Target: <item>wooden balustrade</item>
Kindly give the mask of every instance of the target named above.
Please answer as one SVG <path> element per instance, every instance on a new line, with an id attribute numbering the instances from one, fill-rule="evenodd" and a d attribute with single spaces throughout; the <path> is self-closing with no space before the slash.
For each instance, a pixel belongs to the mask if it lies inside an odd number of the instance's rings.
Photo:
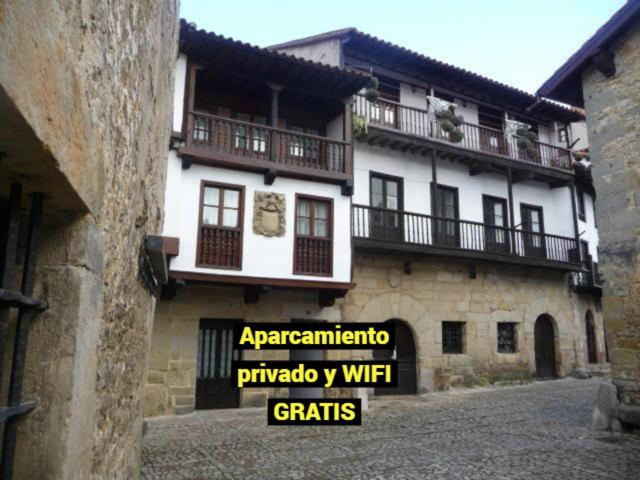
<path id="1" fill-rule="evenodd" d="M 200 236 L 198 241 L 197 262 L 198 266 L 203 266 L 223 268 L 241 268 L 242 243 L 241 245 L 242 231 L 238 228 L 221 227 L 208 225 L 202 225 L 200 228 Z"/>
<path id="2" fill-rule="evenodd" d="M 331 239 L 322 237 L 304 237 L 300 236 L 295 239 L 294 264 L 294 273 L 299 274 L 330 276 L 332 273 Z"/>
<path id="3" fill-rule="evenodd" d="M 529 153 L 518 147 L 515 138 L 506 140 L 504 131 L 470 123 L 464 122 L 459 128 L 464 135 L 461 141 L 455 144 L 461 147 L 485 152 L 562 170 L 571 171 L 571 154 L 570 150 L 541 142 L 535 142 L 535 153 Z M 441 129 L 441 120 L 429 114 L 427 110 L 412 107 L 385 100 L 379 99 L 375 104 L 368 101 L 362 95 L 357 95 L 354 104 L 354 113 L 366 119 L 367 123 L 372 126 L 383 127 L 418 136 L 433 138 L 440 141 L 451 142 L 451 135 Z"/>
<path id="4" fill-rule="evenodd" d="M 496 226 L 474 221 L 441 218 L 430 215 L 378 208 L 354 204 L 352 212 L 352 236 L 356 238 L 400 244 L 431 246 L 480 252 L 496 255 L 539 259 L 554 262 L 578 264 L 579 259 L 574 238 Z"/>
<path id="5" fill-rule="evenodd" d="M 187 137 L 187 147 L 190 153 L 213 154 L 223 154 L 237 158 L 239 163 L 244 159 L 254 161 L 274 162 L 280 168 L 307 169 L 339 174 L 350 174 L 345 152 L 347 143 L 315 135 L 295 132 L 258 124 L 203 113 L 191 112 L 189 123 L 192 132 Z"/>

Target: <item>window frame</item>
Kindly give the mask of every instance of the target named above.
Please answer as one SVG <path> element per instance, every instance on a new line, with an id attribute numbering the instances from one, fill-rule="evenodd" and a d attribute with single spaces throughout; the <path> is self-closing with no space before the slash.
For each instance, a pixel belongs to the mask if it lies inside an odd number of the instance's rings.
<path id="1" fill-rule="evenodd" d="M 442 354 L 447 355 L 454 355 L 465 354 L 466 348 L 466 322 L 462 321 L 441 321 L 441 338 Z M 445 350 L 445 324 L 459 325 L 460 330 L 458 334 L 460 339 L 459 344 L 459 351 L 451 351 Z"/>
<path id="2" fill-rule="evenodd" d="M 294 229 L 292 253 L 293 269 L 293 274 L 298 275 L 302 275 L 324 277 L 333 277 L 334 241 L 334 199 L 331 197 L 326 197 L 296 193 L 294 207 Z M 329 248 L 328 273 L 311 273 L 300 270 L 298 265 L 296 251 L 297 241 L 299 237 L 313 239 L 329 240 Z M 308 201 L 313 203 L 320 202 L 326 203 L 328 207 L 327 222 L 327 236 L 319 236 L 315 235 L 315 223 L 314 221 L 315 205 L 310 217 L 310 232 L 313 226 L 313 235 L 300 234 L 298 231 L 298 205 L 301 200 Z"/>
<path id="3" fill-rule="evenodd" d="M 243 266 L 243 248 L 244 226 L 244 210 L 245 186 L 205 180 L 201 180 L 200 189 L 200 195 L 198 215 L 196 254 L 195 266 L 201 268 L 208 268 L 230 270 L 242 270 Z M 223 230 L 235 231 L 239 231 L 239 240 L 238 244 L 239 258 L 239 266 L 220 266 L 201 262 L 202 237 L 201 232 L 203 226 L 209 226 Z M 204 201 L 205 191 L 206 187 L 218 188 L 222 190 L 235 190 L 239 192 L 238 205 L 238 221 L 236 227 L 228 227 L 221 225 L 211 225 L 203 223 Z M 222 218 L 224 206 L 219 204 L 218 208 L 219 210 L 218 214 L 219 220 Z M 224 195 L 220 198 L 224 201 Z"/>
<path id="4" fill-rule="evenodd" d="M 497 353 L 502 354 L 518 354 L 518 345 L 517 322 L 508 322 L 496 322 L 496 329 Z M 510 325 L 513 330 L 512 335 L 512 343 L 510 351 L 501 351 L 500 346 L 500 325 Z"/>

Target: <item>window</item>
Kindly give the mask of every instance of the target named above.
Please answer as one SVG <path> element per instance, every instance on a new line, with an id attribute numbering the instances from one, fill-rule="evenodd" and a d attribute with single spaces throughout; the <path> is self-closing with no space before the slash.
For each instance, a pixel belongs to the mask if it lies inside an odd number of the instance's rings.
<path id="1" fill-rule="evenodd" d="M 402 178 L 384 175 L 372 172 L 370 178 L 370 204 L 377 209 L 371 211 L 370 226 L 370 233 L 371 237 L 377 239 L 402 241 L 404 237 L 404 230 L 402 226 L 402 214 L 396 212 L 402 210 L 402 199 L 403 183 Z"/>
<path id="2" fill-rule="evenodd" d="M 516 353 L 516 324 L 508 322 L 502 322 L 497 324 L 497 333 L 498 353 Z"/>
<path id="3" fill-rule="evenodd" d="M 442 345 L 443 353 L 448 354 L 460 354 L 464 352 L 464 340 L 465 322 L 442 322 Z"/>
<path id="4" fill-rule="evenodd" d="M 578 212 L 578 216 L 581 221 L 586 222 L 585 207 L 584 193 L 580 190 L 576 190 L 577 200 Z"/>
<path id="5" fill-rule="evenodd" d="M 508 253 L 507 234 L 506 230 L 507 224 L 507 204 L 505 199 L 483 195 L 483 217 L 485 225 L 484 230 L 485 250 L 504 253 Z"/>
<path id="6" fill-rule="evenodd" d="M 523 233 L 522 238 L 524 245 L 525 256 L 542 257 L 543 259 L 546 255 L 546 246 L 544 240 L 544 232 L 543 211 L 541 207 L 531 205 L 521 204 L 521 221 Z"/>
<path id="7" fill-rule="evenodd" d="M 197 265 L 221 268 L 234 268 L 238 269 L 241 267 L 242 215 L 243 188 L 239 186 L 211 183 L 202 184 L 197 261 Z"/>
<path id="8" fill-rule="evenodd" d="M 302 196 L 298 196 L 296 200 L 296 212 L 294 258 L 294 273 L 299 274 L 327 276 L 332 276 L 332 203 L 330 199 Z"/>
<path id="9" fill-rule="evenodd" d="M 205 142 L 209 140 L 210 136 L 211 126 L 212 128 L 210 117 L 196 115 L 194 124 L 193 139 L 197 141 L 203 141 Z M 195 113 L 205 114 L 205 115 L 210 113 L 208 110 L 195 108 Z"/>
<path id="10" fill-rule="evenodd" d="M 562 127 L 558 129 L 558 142 L 562 145 L 568 146 L 568 136 L 567 129 L 566 127 Z"/>

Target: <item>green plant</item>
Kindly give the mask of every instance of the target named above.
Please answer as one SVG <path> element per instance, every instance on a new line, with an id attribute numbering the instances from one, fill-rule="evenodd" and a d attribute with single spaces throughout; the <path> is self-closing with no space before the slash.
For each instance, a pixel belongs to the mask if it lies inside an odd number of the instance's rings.
<path id="1" fill-rule="evenodd" d="M 449 134 L 449 140 L 454 143 L 460 143 L 464 137 L 463 131 L 459 128 L 463 123 L 463 117 L 455 115 L 453 111 L 449 109 L 446 109 L 436 114 L 440 120 L 440 125 L 441 129 Z"/>
<path id="2" fill-rule="evenodd" d="M 518 128 L 516 131 L 516 143 L 519 148 L 525 151 L 528 157 L 534 159 L 538 157 L 538 151 L 535 146 L 534 141 L 535 143 L 538 139 L 537 135 L 529 130 L 529 128 Z"/>
<path id="3" fill-rule="evenodd" d="M 353 133 L 358 136 L 361 135 L 366 135 L 367 131 L 367 122 L 366 118 L 360 115 L 354 113 L 352 116 L 352 123 Z"/>
<path id="4" fill-rule="evenodd" d="M 367 87 L 365 88 L 376 90 L 378 90 L 379 86 L 379 79 L 378 81 L 377 77 L 371 76 L 368 81 Z"/>
<path id="5" fill-rule="evenodd" d="M 458 143 L 462 141 L 464 138 L 464 134 L 461 130 L 457 128 L 450 132 L 449 138 L 452 143 Z"/>
<path id="6" fill-rule="evenodd" d="M 376 103 L 379 97 L 379 93 L 376 89 L 368 88 L 367 88 L 364 94 L 364 96 L 368 101 L 372 103 Z"/>

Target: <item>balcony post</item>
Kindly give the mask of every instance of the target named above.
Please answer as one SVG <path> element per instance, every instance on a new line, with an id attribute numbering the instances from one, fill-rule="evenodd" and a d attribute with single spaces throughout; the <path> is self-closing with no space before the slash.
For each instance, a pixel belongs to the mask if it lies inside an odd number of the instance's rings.
<path id="1" fill-rule="evenodd" d="M 187 70 L 187 76 L 185 96 L 185 105 L 186 107 L 184 113 L 187 122 L 183 122 L 183 129 L 186 124 L 186 134 L 187 142 L 190 142 L 193 137 L 193 129 L 194 121 L 192 113 L 195 107 L 195 88 L 197 68 L 196 62 L 188 61 Z"/>
<path id="2" fill-rule="evenodd" d="M 511 252 L 515 254 L 517 252 L 515 242 L 515 224 L 514 215 L 513 192 L 513 185 L 512 170 L 510 165 L 507 168 L 508 192 L 508 198 L 509 220 L 509 228 L 511 240 L 511 244 L 510 248 Z"/>
<path id="3" fill-rule="evenodd" d="M 575 240 L 575 246 L 577 257 L 578 262 L 582 261 L 581 260 L 580 242 L 579 238 L 580 234 L 578 224 L 577 214 L 576 199 L 576 194 L 575 183 L 573 179 L 571 179 L 570 184 L 570 189 L 572 209 L 573 220 Z"/>
<path id="4" fill-rule="evenodd" d="M 349 174 L 352 173 L 353 161 L 353 156 L 352 139 L 353 135 L 352 118 L 352 111 L 353 99 L 350 97 L 343 101 L 344 103 L 343 139 L 346 144 L 344 152 L 344 167 L 345 173 Z"/>
<path id="5" fill-rule="evenodd" d="M 282 85 L 270 83 L 268 84 L 271 89 L 271 115 L 270 124 L 275 129 L 278 127 L 279 113 L 279 93 L 285 87 Z M 269 134 L 269 161 L 274 163 L 277 159 L 278 153 L 279 134 L 275 130 L 271 130 Z M 278 173 L 275 168 L 270 168 L 268 172 L 265 175 L 265 185 L 272 185 Z"/>

